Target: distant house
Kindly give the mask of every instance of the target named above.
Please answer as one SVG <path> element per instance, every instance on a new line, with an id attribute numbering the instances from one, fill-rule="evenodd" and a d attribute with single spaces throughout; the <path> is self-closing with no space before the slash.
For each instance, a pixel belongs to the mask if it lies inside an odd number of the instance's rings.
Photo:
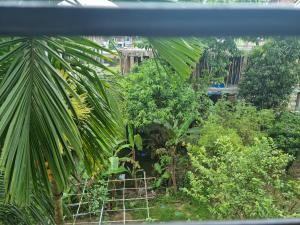
<path id="1" fill-rule="evenodd" d="M 134 41 L 139 38 L 138 37 L 124 36 L 103 36 L 92 36 L 94 37 L 89 37 L 89 38 L 107 48 L 111 47 L 110 46 L 110 43 L 114 44 L 117 49 L 122 48 L 129 48 L 134 47 Z"/>
<path id="2" fill-rule="evenodd" d="M 139 48 L 121 48 L 120 50 L 119 48 L 120 56 L 120 70 L 122 75 L 129 73 L 133 66 L 133 65 L 138 64 L 140 64 L 143 60 L 154 57 L 153 56 L 153 52 L 150 50 L 143 49 Z"/>
<path id="3" fill-rule="evenodd" d="M 300 86 L 298 85 L 294 90 L 290 97 L 288 105 L 288 110 L 293 111 L 295 111 L 300 112 Z"/>

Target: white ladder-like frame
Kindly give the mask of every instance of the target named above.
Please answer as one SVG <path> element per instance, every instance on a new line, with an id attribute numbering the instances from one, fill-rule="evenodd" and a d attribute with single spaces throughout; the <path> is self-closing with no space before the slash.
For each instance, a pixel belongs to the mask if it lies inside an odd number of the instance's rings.
<path id="1" fill-rule="evenodd" d="M 66 223 L 66 225 L 71 225 L 90 224 L 101 225 L 104 223 L 120 223 L 125 224 L 129 222 L 143 222 L 148 221 L 146 220 L 150 218 L 150 214 L 149 199 L 155 198 L 153 196 L 149 196 L 148 193 L 149 190 L 153 188 L 147 185 L 149 180 L 154 180 L 156 177 L 146 177 L 146 174 L 143 170 L 143 177 L 139 178 L 117 179 L 108 179 L 106 182 L 106 189 L 108 193 L 112 193 L 112 191 L 122 191 L 122 198 L 115 198 L 117 199 L 112 198 L 104 200 L 102 203 L 101 209 L 97 212 L 86 212 L 80 213 L 81 206 L 89 203 L 89 201 L 85 202 L 83 201 L 84 197 L 87 193 L 87 186 L 88 182 L 86 179 L 84 183 L 80 183 L 77 185 L 83 185 L 82 193 L 78 194 L 68 194 L 65 196 L 80 195 L 80 199 L 78 203 L 69 204 L 66 206 L 72 207 L 77 206 L 76 213 L 72 215 L 73 221 L 72 223 Z M 139 210 L 145 210 L 148 216 L 144 219 L 135 220 L 131 219 L 126 219 L 126 211 L 137 211 Z M 104 212 L 116 212 L 118 211 L 123 211 L 123 220 L 104 220 Z M 77 218 L 80 216 L 92 215 L 93 214 L 98 214 L 99 212 L 99 217 L 98 221 L 90 222 L 77 222 Z M 126 201 L 135 201 L 137 200 L 145 200 L 146 207 L 126 208 Z M 139 196 L 132 198 L 126 198 L 126 190 L 144 190 L 144 196 Z M 139 180 L 145 181 L 143 187 L 126 187 L 126 181 L 137 181 Z M 114 202 L 122 202 L 122 209 L 105 209 L 106 203 L 112 203 Z M 123 188 L 109 188 L 109 183 L 119 183 L 123 181 Z"/>

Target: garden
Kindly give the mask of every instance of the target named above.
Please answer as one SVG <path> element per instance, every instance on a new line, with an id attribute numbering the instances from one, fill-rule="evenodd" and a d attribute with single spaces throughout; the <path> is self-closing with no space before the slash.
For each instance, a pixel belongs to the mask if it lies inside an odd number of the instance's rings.
<path id="1" fill-rule="evenodd" d="M 93 224 L 108 223 L 115 221 L 128 224 L 136 222 L 185 221 L 300 217 L 300 114 L 297 103 L 291 107 L 292 96 L 297 95 L 300 81 L 300 39 L 273 37 L 247 38 L 216 37 L 206 38 L 137 38 L 133 43 L 135 47 L 152 52 L 152 56 L 135 62 L 127 74 L 121 74 L 119 61 L 122 56 L 113 40 L 107 47 L 88 37 L 0 37 L 0 48 L 0 225 Z M 251 50 L 241 48 L 245 43 L 252 44 Z"/>

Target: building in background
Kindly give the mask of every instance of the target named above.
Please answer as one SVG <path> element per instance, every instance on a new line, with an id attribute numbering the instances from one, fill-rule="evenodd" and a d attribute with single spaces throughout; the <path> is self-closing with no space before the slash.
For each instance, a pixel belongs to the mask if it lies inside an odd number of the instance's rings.
<path id="1" fill-rule="evenodd" d="M 89 37 L 90 39 L 111 50 L 116 51 L 115 59 L 115 63 L 119 65 L 119 70 L 122 75 L 126 75 L 130 72 L 134 65 L 139 64 L 144 60 L 149 58 L 153 58 L 153 52 L 149 49 L 140 48 L 136 47 L 136 43 L 138 43 L 140 39 L 139 37 L 122 36 L 112 37 L 94 36 L 96 37 Z M 250 41 L 236 40 L 237 48 L 244 53 L 239 56 L 231 58 L 227 69 L 228 73 L 223 82 L 211 86 L 208 90 L 208 95 L 215 101 L 225 95 L 232 100 L 236 98 L 238 93 L 238 86 L 243 74 L 243 69 L 247 63 L 247 59 L 246 55 L 255 48 L 255 47 L 264 43 L 264 38 L 257 38 L 256 42 Z M 291 95 L 288 107 L 290 111 L 300 111 L 300 86 L 297 86 Z M 202 57 L 193 72 L 192 77 L 196 78 L 203 76 L 203 73 L 211 69 L 204 58 Z"/>

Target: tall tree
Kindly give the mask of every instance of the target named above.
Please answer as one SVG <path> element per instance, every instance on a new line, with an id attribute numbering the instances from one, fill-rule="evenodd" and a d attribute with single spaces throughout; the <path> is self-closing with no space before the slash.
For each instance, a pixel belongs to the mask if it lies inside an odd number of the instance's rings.
<path id="1" fill-rule="evenodd" d="M 300 69 L 299 64 L 299 43 L 298 39 L 271 39 L 261 47 L 257 47 L 249 57 L 247 66 L 241 83 L 239 89 L 239 95 L 246 100 L 252 103 L 259 108 L 273 108 L 285 106 L 293 89 L 299 80 L 299 73 Z"/>

